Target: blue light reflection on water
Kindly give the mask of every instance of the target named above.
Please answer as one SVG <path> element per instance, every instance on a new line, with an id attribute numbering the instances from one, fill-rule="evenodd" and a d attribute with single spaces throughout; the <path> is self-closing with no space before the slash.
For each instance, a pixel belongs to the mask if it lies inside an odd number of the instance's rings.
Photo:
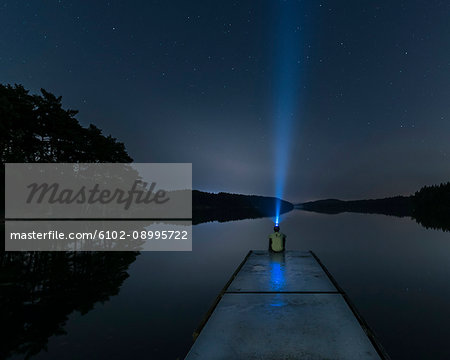
<path id="1" fill-rule="evenodd" d="M 285 272 L 284 253 L 271 254 L 270 271 L 270 277 L 271 291 L 282 291 L 285 286 Z M 275 294 L 273 301 L 269 304 L 274 307 L 280 307 L 285 305 L 285 301 L 282 298 L 282 294 Z"/>

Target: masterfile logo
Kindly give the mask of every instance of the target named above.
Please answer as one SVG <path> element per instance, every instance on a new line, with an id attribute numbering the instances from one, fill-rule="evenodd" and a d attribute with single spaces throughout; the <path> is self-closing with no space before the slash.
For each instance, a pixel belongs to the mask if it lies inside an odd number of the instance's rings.
<path id="1" fill-rule="evenodd" d="M 158 219 L 190 219 L 192 215 L 192 164 L 168 164 L 140 163 L 122 164 L 52 163 L 14 164 L 10 163 L 5 165 L 5 213 L 7 219 L 59 219 L 129 218 Z"/>
<path id="2" fill-rule="evenodd" d="M 85 203 L 90 204 L 100 203 L 103 204 L 108 204 L 115 201 L 119 204 L 123 204 L 125 210 L 128 210 L 133 202 L 140 204 L 149 204 L 153 201 L 158 204 L 162 204 L 170 200 L 165 190 L 159 190 L 155 193 L 153 192 L 156 185 L 154 181 L 147 190 L 147 183 L 137 180 L 135 180 L 130 190 L 126 191 L 117 187 L 114 192 L 108 189 L 101 189 L 101 186 L 97 183 L 90 189 L 83 186 L 79 189 L 75 189 L 60 188 L 60 184 L 56 183 L 51 184 L 45 183 L 40 184 L 34 183 L 28 185 L 30 192 L 27 200 L 27 204 L 34 202 L 40 204 L 46 201 L 52 204 L 58 203 L 63 204 L 70 204 L 74 203 L 81 204 Z"/>
<path id="3" fill-rule="evenodd" d="M 157 164 L 137 163 L 125 164 L 113 163 L 109 164 L 69 163 L 25 163 L 17 164 L 7 163 L 5 167 L 5 251 L 192 251 L 192 245 L 192 168 L 191 164 Z"/>

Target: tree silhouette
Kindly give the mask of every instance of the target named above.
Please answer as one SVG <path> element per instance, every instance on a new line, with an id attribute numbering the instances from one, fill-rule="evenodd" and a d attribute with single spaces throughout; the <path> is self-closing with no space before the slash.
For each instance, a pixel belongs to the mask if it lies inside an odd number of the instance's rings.
<path id="1" fill-rule="evenodd" d="M 50 336 L 64 333 L 64 327 L 69 314 L 77 310 L 84 314 L 91 310 L 96 302 L 104 302 L 118 293 L 121 285 L 128 276 L 127 269 L 140 253 L 135 251 L 123 252 L 4 252 L 4 243 L 0 255 L 0 320 L 5 331 L 0 349 L 0 358 L 6 358 L 14 354 L 23 354 L 26 359 L 45 349 Z M 78 111 L 62 109 L 61 99 L 41 88 L 41 95 L 32 95 L 20 85 L 0 85 L 0 153 L 1 169 L 0 200 L 4 205 L 4 162 L 84 162 L 88 163 L 101 162 L 111 162 L 127 163 L 133 161 L 125 149 L 124 145 L 111 136 L 104 136 L 99 128 L 93 125 L 83 128 L 75 117 Z"/>
<path id="2" fill-rule="evenodd" d="M 77 111 L 63 109 L 61 99 L 41 88 L 41 95 L 32 95 L 20 85 L 0 85 L 0 159 L 2 163 L 11 162 L 131 162 L 132 158 L 128 154 L 123 143 L 110 136 L 104 136 L 101 130 L 92 124 L 86 128 L 82 127 L 75 117 Z"/>
<path id="3" fill-rule="evenodd" d="M 449 182 L 438 185 L 428 186 L 423 187 L 415 193 L 414 198 L 413 216 L 419 224 L 427 228 L 440 229 L 446 231 L 450 231 L 450 182 Z"/>

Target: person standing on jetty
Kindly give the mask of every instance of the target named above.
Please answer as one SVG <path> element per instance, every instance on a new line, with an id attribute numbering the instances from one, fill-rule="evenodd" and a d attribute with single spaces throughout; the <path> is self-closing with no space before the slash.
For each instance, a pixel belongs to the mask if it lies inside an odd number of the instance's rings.
<path id="1" fill-rule="evenodd" d="M 280 232 L 280 226 L 276 224 L 274 227 L 274 231 L 273 233 L 269 235 L 269 251 L 274 252 L 283 252 L 285 249 L 286 235 Z"/>

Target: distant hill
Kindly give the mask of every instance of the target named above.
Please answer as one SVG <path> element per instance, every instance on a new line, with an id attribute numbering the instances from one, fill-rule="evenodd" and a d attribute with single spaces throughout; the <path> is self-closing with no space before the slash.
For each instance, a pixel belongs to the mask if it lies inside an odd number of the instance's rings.
<path id="1" fill-rule="evenodd" d="M 193 224 L 196 224 L 211 221 L 217 221 L 221 222 L 241 219 L 267 217 L 275 216 L 275 211 L 277 198 L 252 195 L 234 194 L 226 193 L 222 192 L 218 193 L 211 193 L 194 190 L 192 192 L 193 214 Z M 281 199 L 281 213 L 286 213 L 294 208 L 293 204 Z"/>
<path id="2" fill-rule="evenodd" d="M 335 199 L 330 199 L 308 202 L 296 205 L 296 207 L 305 210 L 331 214 L 335 214 L 345 212 L 370 213 L 390 215 L 403 217 L 412 215 L 413 203 L 413 196 L 397 196 L 394 197 L 378 199 L 360 200 L 346 201 Z"/>
<path id="3" fill-rule="evenodd" d="M 350 212 L 376 214 L 380 214 L 403 217 L 407 216 L 415 219 L 418 223 L 427 228 L 440 229 L 446 231 L 450 231 L 450 181 L 439 185 L 427 186 L 423 187 L 413 195 L 407 196 L 400 196 L 378 199 L 345 201 L 336 199 L 330 199 L 307 202 L 295 205 L 295 208 L 310 211 L 329 214 L 336 214 L 344 212 Z"/>

